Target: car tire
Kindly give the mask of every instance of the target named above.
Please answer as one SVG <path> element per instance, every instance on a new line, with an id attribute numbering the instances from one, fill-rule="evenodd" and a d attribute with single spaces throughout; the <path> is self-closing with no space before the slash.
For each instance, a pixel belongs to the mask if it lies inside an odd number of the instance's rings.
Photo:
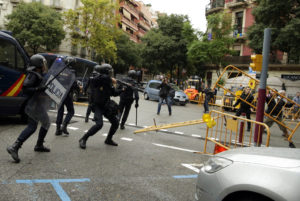
<path id="1" fill-rule="evenodd" d="M 144 93 L 144 98 L 145 100 L 149 100 L 149 97 L 147 93 Z"/>
<path id="2" fill-rule="evenodd" d="M 262 201 L 271 201 L 273 200 L 263 195 L 255 193 L 238 193 L 233 196 L 231 196 L 227 197 L 224 201 L 229 201 L 233 200 L 238 201 L 259 201 L 257 200 Z"/>
<path id="3" fill-rule="evenodd" d="M 74 91 L 73 94 L 73 101 L 76 102 L 77 102 L 79 98 L 79 94 L 78 91 Z"/>

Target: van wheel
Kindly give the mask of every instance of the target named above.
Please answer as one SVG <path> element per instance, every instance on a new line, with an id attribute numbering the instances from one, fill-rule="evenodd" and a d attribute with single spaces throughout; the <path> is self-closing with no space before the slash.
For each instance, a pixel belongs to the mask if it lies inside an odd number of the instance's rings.
<path id="1" fill-rule="evenodd" d="M 78 91 L 74 91 L 73 96 L 73 101 L 76 102 L 77 102 L 79 98 Z"/>
<path id="2" fill-rule="evenodd" d="M 149 97 L 147 93 L 144 93 L 144 98 L 145 100 L 149 100 Z"/>

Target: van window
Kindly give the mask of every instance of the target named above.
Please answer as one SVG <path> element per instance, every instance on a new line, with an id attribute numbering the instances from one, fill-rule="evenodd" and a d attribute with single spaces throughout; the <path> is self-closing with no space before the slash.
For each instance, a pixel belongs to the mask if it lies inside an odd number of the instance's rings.
<path id="1" fill-rule="evenodd" d="M 149 84 L 149 88 L 153 88 L 157 89 L 160 84 L 161 83 L 153 82 Z"/>
<path id="2" fill-rule="evenodd" d="M 24 68 L 25 64 L 24 59 L 21 54 L 17 51 L 15 45 L 14 45 L 8 41 L 1 39 L 0 40 L 0 64 L 1 64 L 10 68 L 16 69 L 22 71 Z M 17 63 L 16 61 L 17 58 Z"/>

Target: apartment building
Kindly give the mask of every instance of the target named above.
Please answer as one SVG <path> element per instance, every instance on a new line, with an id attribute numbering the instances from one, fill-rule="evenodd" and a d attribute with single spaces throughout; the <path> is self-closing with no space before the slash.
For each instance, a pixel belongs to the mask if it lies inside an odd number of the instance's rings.
<path id="1" fill-rule="evenodd" d="M 253 8 L 255 8 L 257 0 L 210 0 L 210 3 L 206 7 L 206 16 L 216 13 L 225 11 L 226 12 L 231 13 L 233 30 L 232 35 L 235 39 L 235 42 L 232 48 L 237 51 L 238 56 L 229 57 L 228 62 L 246 71 L 248 70 L 249 64 L 252 62 L 250 57 L 253 52 L 251 48 L 247 44 L 247 29 L 255 23 L 255 19 L 252 13 Z M 278 52 L 275 60 L 269 60 L 269 77 L 274 76 L 282 78 L 292 79 L 296 80 L 300 80 L 300 64 L 288 64 L 285 53 Z M 215 81 L 217 77 L 215 71 L 209 70 L 206 75 L 207 79 L 211 81 Z"/>
<path id="2" fill-rule="evenodd" d="M 120 7 L 119 12 L 121 16 L 121 21 L 119 27 L 127 33 L 129 34 L 131 40 L 135 42 L 140 42 L 140 38 L 156 24 L 154 19 L 152 21 L 152 13 L 149 7 L 142 2 L 137 2 L 133 0 L 125 0 L 120 2 Z M 75 9 L 82 5 L 80 0 L 22 0 L 27 3 L 34 2 L 40 2 L 44 4 L 50 6 L 54 8 L 59 12 L 65 11 L 69 9 Z M 0 0 L 0 30 L 5 28 L 5 16 L 11 13 L 16 6 L 22 1 L 20 0 Z M 56 51 L 60 54 L 67 55 L 74 55 L 79 56 L 84 58 L 86 55 L 86 50 L 83 48 L 72 46 L 69 40 L 65 39 Z"/>

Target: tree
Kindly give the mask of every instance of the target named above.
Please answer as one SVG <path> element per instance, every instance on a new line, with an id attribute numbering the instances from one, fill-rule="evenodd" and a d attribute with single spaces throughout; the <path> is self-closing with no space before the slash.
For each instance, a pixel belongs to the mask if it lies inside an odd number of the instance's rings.
<path id="1" fill-rule="evenodd" d="M 229 35 L 232 31 L 231 22 L 231 18 L 230 14 L 224 13 L 219 13 L 217 14 L 209 15 L 207 19 L 208 23 L 208 29 L 210 32 L 203 35 L 200 40 L 196 40 L 189 46 L 187 56 L 188 54 L 188 60 L 195 65 L 198 66 L 198 72 L 202 66 L 207 63 L 211 63 L 217 66 L 217 70 L 220 67 L 225 65 L 224 58 L 228 55 L 234 54 L 232 49 L 231 51 L 231 47 L 235 40 Z"/>
<path id="2" fill-rule="evenodd" d="M 37 53 L 38 49 L 43 45 L 48 51 L 52 49 L 57 48 L 61 43 L 65 36 L 65 33 L 63 29 L 63 23 L 62 19 L 61 14 L 57 12 L 53 9 L 40 3 L 24 3 L 22 1 L 10 15 L 6 16 L 8 21 L 6 27 L 14 33 L 14 37 L 20 41 L 22 45 L 27 46 L 32 49 L 33 53 Z"/>
<path id="3" fill-rule="evenodd" d="M 135 43 L 129 39 L 129 37 L 124 33 L 123 33 L 116 42 L 117 50 L 117 58 L 116 62 L 114 66 L 116 74 L 117 73 L 123 73 L 127 71 L 130 67 L 130 66 L 139 67 L 141 66 L 141 61 L 139 48 L 139 44 Z"/>
<path id="4" fill-rule="evenodd" d="M 142 51 L 142 57 L 144 61 L 144 65 L 150 72 L 155 73 L 161 72 L 164 73 L 170 72 L 171 77 L 176 70 L 177 74 L 177 78 L 180 78 L 180 73 L 183 67 L 187 67 L 187 57 L 186 59 L 187 47 L 194 38 L 195 40 L 194 31 L 190 25 L 189 20 L 187 16 L 179 15 L 167 15 L 159 16 L 158 21 L 158 28 L 150 31 L 142 38 L 142 42 L 143 46 Z"/>
<path id="5" fill-rule="evenodd" d="M 105 60 L 108 62 L 115 62 L 117 55 L 117 49 L 115 41 L 119 37 L 121 32 L 118 28 L 117 25 L 119 21 L 116 11 L 118 10 L 118 1 L 104 0 L 81 0 L 83 6 L 78 8 L 75 10 L 68 10 L 65 14 L 65 20 L 67 27 L 70 31 L 71 43 L 76 46 L 79 45 L 87 49 L 90 57 L 93 49 L 99 59 L 103 61 Z"/>
<path id="6" fill-rule="evenodd" d="M 257 53 L 261 53 L 263 44 L 263 34 L 265 28 L 271 28 L 271 50 L 273 54 L 278 50 L 289 53 L 289 57 L 295 56 L 299 58 L 300 52 L 300 0 L 288 0 L 284 1 L 278 0 L 258 0 L 258 6 L 254 8 L 252 13 L 255 18 L 255 23 L 248 29 L 247 34 L 250 41 L 249 46 Z"/>

